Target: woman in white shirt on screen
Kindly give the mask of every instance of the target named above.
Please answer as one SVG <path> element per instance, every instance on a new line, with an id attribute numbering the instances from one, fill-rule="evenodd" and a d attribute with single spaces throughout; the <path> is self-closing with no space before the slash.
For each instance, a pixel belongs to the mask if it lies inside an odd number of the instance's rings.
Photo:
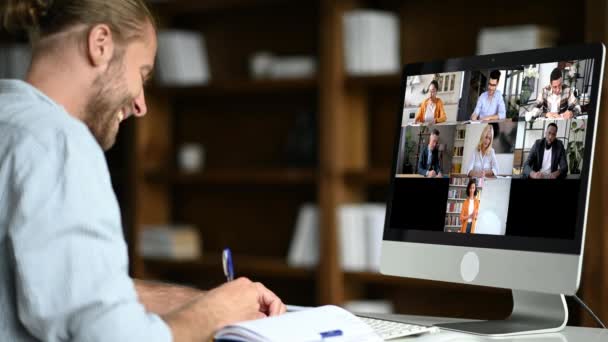
<path id="1" fill-rule="evenodd" d="M 494 177 L 498 176 L 498 164 L 494 150 L 492 146 L 494 133 L 493 126 L 489 123 L 483 130 L 478 144 L 475 149 L 473 155 L 470 159 L 466 169 L 466 174 L 470 177 Z"/>

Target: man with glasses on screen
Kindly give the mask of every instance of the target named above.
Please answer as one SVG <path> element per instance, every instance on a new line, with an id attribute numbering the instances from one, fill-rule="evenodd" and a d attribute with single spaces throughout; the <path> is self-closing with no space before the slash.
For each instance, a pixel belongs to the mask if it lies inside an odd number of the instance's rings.
<path id="1" fill-rule="evenodd" d="M 490 78 L 488 84 L 488 90 L 480 95 L 473 113 L 471 116 L 471 120 L 483 120 L 481 121 L 500 120 L 505 119 L 506 115 L 505 103 L 501 92 L 497 88 L 501 74 L 499 70 L 493 70 L 490 74 Z"/>

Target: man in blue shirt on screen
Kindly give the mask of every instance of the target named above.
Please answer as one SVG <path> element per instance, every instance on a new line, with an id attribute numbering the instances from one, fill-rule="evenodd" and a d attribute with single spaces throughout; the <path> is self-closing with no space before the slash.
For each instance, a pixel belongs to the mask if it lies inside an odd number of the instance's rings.
<path id="1" fill-rule="evenodd" d="M 128 274 L 128 258 L 118 205 L 111 183 L 104 154 L 114 143 L 120 124 L 130 116 L 143 117 L 147 111 L 144 94 L 144 82 L 152 73 L 157 43 L 154 21 L 143 0 L 5 0 L 0 5 L 0 21 L 8 28 L 28 30 L 33 44 L 32 60 L 25 82 L 16 80 L 0 80 L 0 301 L 0 341 L 20 342 L 41 341 L 140 341 L 153 342 L 208 341 L 216 330 L 230 323 L 284 313 L 285 307 L 279 298 L 261 284 L 241 278 L 207 292 L 183 287 L 154 284 L 131 279 Z"/>
<path id="2" fill-rule="evenodd" d="M 478 99 L 477 104 L 471 117 L 471 120 L 480 120 L 484 121 L 497 120 L 501 120 L 506 118 L 506 110 L 504 100 L 501 92 L 497 88 L 501 74 L 499 70 L 493 70 L 490 74 L 487 91 L 481 94 Z"/>

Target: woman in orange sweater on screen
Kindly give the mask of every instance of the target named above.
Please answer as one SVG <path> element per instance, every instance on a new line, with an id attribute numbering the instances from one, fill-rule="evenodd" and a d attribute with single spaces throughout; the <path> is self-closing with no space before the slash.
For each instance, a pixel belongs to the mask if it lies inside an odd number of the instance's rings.
<path id="1" fill-rule="evenodd" d="M 462 209 L 460 214 L 461 228 L 460 233 L 474 233 L 478 214 L 479 206 L 479 200 L 477 197 L 478 192 L 476 188 L 476 183 L 475 179 L 470 179 L 468 183 L 466 192 L 467 194 L 467 199 L 463 202 Z"/>
<path id="2" fill-rule="evenodd" d="M 445 122 L 447 118 L 442 100 L 436 96 L 438 87 L 438 81 L 434 80 L 429 84 L 428 91 L 429 95 L 430 94 L 429 98 L 425 99 L 420 105 L 415 118 L 415 123 L 429 123 L 433 124 L 438 123 Z"/>

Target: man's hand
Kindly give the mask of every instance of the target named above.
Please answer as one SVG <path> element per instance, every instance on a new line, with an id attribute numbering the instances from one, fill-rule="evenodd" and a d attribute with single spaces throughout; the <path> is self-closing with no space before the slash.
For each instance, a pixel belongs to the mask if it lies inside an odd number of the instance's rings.
<path id="1" fill-rule="evenodd" d="M 529 177 L 533 179 L 539 179 L 540 177 L 540 172 L 531 171 Z"/>
<path id="2" fill-rule="evenodd" d="M 197 297 L 186 305 L 162 317 L 171 328 L 175 342 L 190 341 L 208 341 L 217 330 L 229 324 L 249 320 L 278 315 L 286 312 L 286 307 L 278 297 L 260 283 L 256 283 L 244 278 L 239 278 L 207 292 L 203 295 Z"/>
<path id="3" fill-rule="evenodd" d="M 573 116 L 573 112 L 568 110 L 566 111 L 560 116 L 564 119 L 571 119 Z"/>
<path id="4" fill-rule="evenodd" d="M 560 175 L 561 174 L 560 170 L 557 170 L 551 173 L 550 174 L 550 178 L 553 179 L 557 179 Z"/>
<path id="5" fill-rule="evenodd" d="M 546 114 L 546 118 L 557 119 L 561 118 L 560 114 L 553 112 L 549 112 Z"/>
<path id="6" fill-rule="evenodd" d="M 479 115 L 475 113 L 474 112 L 471 116 L 471 120 L 476 121 L 474 120 L 478 120 Z"/>
<path id="7" fill-rule="evenodd" d="M 434 170 L 431 170 L 427 171 L 427 177 L 430 177 L 431 178 L 436 176 L 436 172 Z"/>
<path id="8" fill-rule="evenodd" d="M 442 177 L 442 173 L 440 172 L 438 172 L 435 177 L 439 178 Z"/>

